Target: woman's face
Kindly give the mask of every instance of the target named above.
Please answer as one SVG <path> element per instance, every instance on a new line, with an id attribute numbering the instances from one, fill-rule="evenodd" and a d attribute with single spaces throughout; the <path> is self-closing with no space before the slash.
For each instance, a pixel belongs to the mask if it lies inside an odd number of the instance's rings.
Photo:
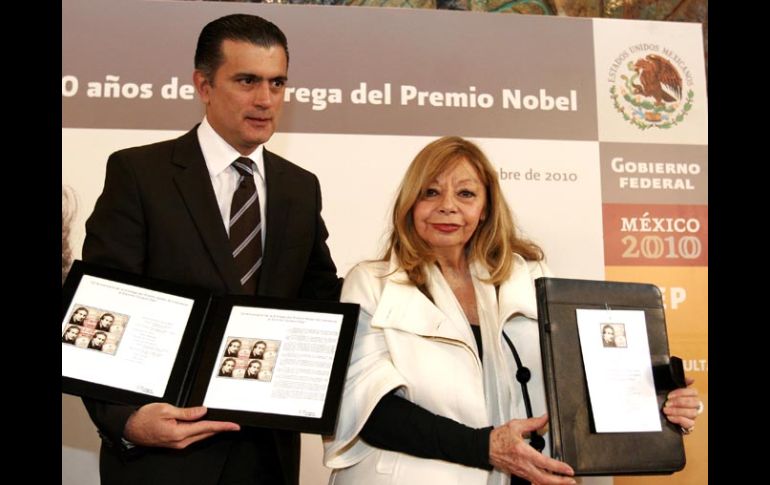
<path id="1" fill-rule="evenodd" d="M 450 169 L 443 172 L 425 188 L 413 208 L 413 220 L 417 234 L 439 254 L 455 255 L 464 248 L 478 226 L 485 209 L 487 194 L 476 170 L 467 160 L 463 160 Z"/>
<path id="2" fill-rule="evenodd" d="M 603 338 L 605 342 L 612 342 L 614 339 L 614 330 L 610 327 L 607 327 L 603 328 Z"/>

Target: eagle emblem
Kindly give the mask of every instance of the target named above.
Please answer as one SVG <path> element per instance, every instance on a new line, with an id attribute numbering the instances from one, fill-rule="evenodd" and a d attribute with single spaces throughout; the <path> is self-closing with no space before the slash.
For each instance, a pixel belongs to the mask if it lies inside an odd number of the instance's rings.
<path id="1" fill-rule="evenodd" d="M 628 61 L 625 66 L 626 70 L 618 76 L 617 83 L 611 86 L 610 93 L 615 109 L 622 114 L 625 119 L 642 130 L 653 128 L 668 129 L 682 122 L 692 107 L 694 92 L 690 89 L 683 97 L 683 84 L 682 77 L 676 66 L 667 58 L 658 54 L 648 54 Z"/>
<path id="2" fill-rule="evenodd" d="M 669 102 L 677 101 L 681 98 L 682 80 L 679 74 L 671 63 L 664 58 L 655 54 L 650 54 L 644 58 L 637 60 L 634 64 L 634 69 L 638 75 L 641 84 L 633 84 L 634 94 L 641 94 L 646 97 L 651 97 L 655 99 L 655 104 L 661 106 L 664 101 Z"/>

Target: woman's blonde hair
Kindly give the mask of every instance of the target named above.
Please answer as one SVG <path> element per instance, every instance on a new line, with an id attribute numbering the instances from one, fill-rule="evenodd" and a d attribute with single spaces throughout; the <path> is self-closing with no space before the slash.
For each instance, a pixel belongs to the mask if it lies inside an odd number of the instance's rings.
<path id="1" fill-rule="evenodd" d="M 435 263 L 436 258 L 430 246 L 417 234 L 413 219 L 413 208 L 429 185 L 443 172 L 450 169 L 464 160 L 473 166 L 486 190 L 487 199 L 482 217 L 476 230 L 467 244 L 466 250 L 469 261 L 478 261 L 485 265 L 490 274 L 489 283 L 500 284 L 510 276 L 515 252 L 528 260 L 540 260 L 544 257 L 541 248 L 534 243 L 518 236 L 510 209 L 503 197 L 495 170 L 481 150 L 473 143 L 457 136 L 449 136 L 433 141 L 419 152 L 408 168 L 400 187 L 392 213 L 392 231 L 384 258 L 386 260 L 395 255 L 411 281 L 417 286 L 423 286 L 426 281 L 426 266 Z"/>

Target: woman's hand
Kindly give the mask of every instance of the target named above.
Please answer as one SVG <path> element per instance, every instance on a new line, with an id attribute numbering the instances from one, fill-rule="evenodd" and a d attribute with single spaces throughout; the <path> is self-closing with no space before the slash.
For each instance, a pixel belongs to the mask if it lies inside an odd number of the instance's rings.
<path id="1" fill-rule="evenodd" d="M 560 475 L 574 475 L 572 468 L 567 464 L 545 456 L 529 445 L 524 436 L 543 428 L 548 422 L 547 413 L 542 416 L 523 420 L 514 419 L 492 430 L 490 437 L 490 462 L 494 467 L 507 473 L 515 475 L 540 485 L 571 485 L 576 483 L 574 479 Z"/>
<path id="2" fill-rule="evenodd" d="M 703 402 L 699 399 L 697 389 L 689 387 L 694 383 L 694 379 L 690 378 L 686 378 L 687 387 L 673 390 L 668 395 L 663 408 L 663 412 L 669 421 L 680 426 L 684 434 L 688 434 L 694 430 L 695 426 L 695 419 L 703 412 Z"/>

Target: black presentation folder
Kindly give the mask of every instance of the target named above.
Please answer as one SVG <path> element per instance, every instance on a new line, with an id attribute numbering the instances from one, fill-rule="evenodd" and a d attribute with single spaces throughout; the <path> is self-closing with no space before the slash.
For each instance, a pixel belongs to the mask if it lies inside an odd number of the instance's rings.
<path id="1" fill-rule="evenodd" d="M 206 419 L 225 420 L 247 425 L 322 434 L 331 434 L 335 427 L 359 310 L 358 305 L 346 303 L 239 296 L 216 296 L 204 289 L 144 277 L 77 261 L 73 265 L 63 287 L 62 328 L 62 392 L 117 403 L 139 405 L 161 401 L 182 407 L 207 405 Z"/>
<path id="2" fill-rule="evenodd" d="M 577 475 L 627 475 L 668 474 L 682 469 L 685 464 L 685 455 L 680 427 L 667 421 L 664 414 L 660 412 L 661 432 L 597 433 L 594 427 L 586 378 L 581 351 L 576 314 L 577 309 L 644 310 L 658 405 L 661 410 L 669 391 L 685 385 L 681 362 L 676 356 L 670 358 L 663 305 L 660 291 L 655 285 L 647 284 L 551 278 L 536 279 L 541 348 L 550 425 L 552 456 L 569 464 Z"/>

